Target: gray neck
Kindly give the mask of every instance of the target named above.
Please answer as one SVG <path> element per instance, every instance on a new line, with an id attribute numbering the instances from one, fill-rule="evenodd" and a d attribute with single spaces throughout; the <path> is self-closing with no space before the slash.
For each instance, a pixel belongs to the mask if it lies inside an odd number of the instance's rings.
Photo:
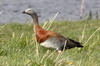
<path id="1" fill-rule="evenodd" d="M 40 24 L 38 22 L 38 17 L 36 13 L 34 14 L 31 15 L 31 16 L 33 20 L 33 24 L 36 25 Z"/>

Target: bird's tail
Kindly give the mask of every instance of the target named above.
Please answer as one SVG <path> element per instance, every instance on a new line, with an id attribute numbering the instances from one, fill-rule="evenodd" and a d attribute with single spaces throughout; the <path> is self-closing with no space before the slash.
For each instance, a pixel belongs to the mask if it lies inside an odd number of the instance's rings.
<path id="1" fill-rule="evenodd" d="M 79 44 L 78 44 L 77 48 L 78 47 L 82 48 L 83 46 Z"/>
<path id="2" fill-rule="evenodd" d="M 78 45 L 75 47 L 78 47 L 82 48 L 83 47 L 80 42 L 75 41 L 71 39 L 70 40 L 76 44 Z"/>

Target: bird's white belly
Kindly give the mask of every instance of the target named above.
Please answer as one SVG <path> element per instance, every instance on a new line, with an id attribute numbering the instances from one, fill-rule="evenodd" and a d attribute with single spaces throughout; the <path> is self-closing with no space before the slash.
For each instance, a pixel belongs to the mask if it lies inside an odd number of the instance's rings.
<path id="1" fill-rule="evenodd" d="M 45 41 L 40 44 L 41 45 L 48 48 L 55 48 L 56 49 L 63 46 L 65 44 L 59 40 L 58 39 L 53 37 L 54 38 L 49 38 L 49 39 Z"/>

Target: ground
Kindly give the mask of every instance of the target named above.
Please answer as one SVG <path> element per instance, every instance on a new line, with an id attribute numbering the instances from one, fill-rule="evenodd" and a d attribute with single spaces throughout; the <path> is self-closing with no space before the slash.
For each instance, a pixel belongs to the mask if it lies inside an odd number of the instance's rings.
<path id="1" fill-rule="evenodd" d="M 64 21 L 58 22 L 48 23 L 43 27 L 46 29 L 54 31 L 63 35 L 63 36 L 70 37 L 70 38 L 78 41 L 81 42 L 84 47 L 82 48 L 74 48 L 63 51 L 61 54 L 58 54 L 55 50 L 51 49 L 45 48 L 41 46 L 36 42 L 33 29 L 33 24 L 22 24 L 14 23 L 4 24 L 0 24 L 0 66 L 55 66 L 75 66 L 99 66 L 100 64 L 100 20 L 84 20 L 80 21 Z M 43 26 L 43 24 L 40 25 Z"/>

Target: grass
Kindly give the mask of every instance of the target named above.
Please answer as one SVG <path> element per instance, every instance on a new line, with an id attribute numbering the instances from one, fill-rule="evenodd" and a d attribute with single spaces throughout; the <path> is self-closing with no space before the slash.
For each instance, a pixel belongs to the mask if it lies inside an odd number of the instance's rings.
<path id="1" fill-rule="evenodd" d="M 86 20 L 82 21 L 72 22 L 67 21 L 57 22 L 52 23 L 52 24 L 53 25 L 49 26 L 50 23 L 48 23 L 44 26 L 45 28 L 46 29 L 54 31 L 59 33 L 67 37 L 69 37 L 73 39 L 81 42 L 84 47 L 85 48 L 74 48 L 66 50 L 63 53 L 59 54 L 52 49 L 48 49 L 41 46 L 36 42 L 33 29 L 33 25 L 31 24 L 20 24 L 16 23 L 4 24 L 0 24 L 0 66 L 99 66 L 100 64 L 100 20 Z M 47 28 L 50 27 L 49 29 Z M 42 24 L 41 26 L 43 26 Z"/>

